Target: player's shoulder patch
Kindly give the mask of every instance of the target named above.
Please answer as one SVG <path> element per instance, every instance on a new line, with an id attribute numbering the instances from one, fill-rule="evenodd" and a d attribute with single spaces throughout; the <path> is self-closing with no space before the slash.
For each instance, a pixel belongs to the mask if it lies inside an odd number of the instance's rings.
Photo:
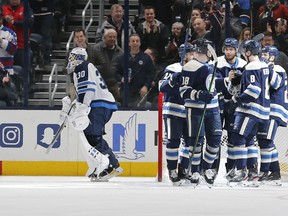
<path id="1" fill-rule="evenodd" d="M 165 72 L 169 71 L 174 72 L 181 72 L 182 70 L 182 65 L 179 63 L 176 63 L 169 65 L 165 68 Z"/>
<path id="2" fill-rule="evenodd" d="M 191 60 L 183 66 L 183 70 L 192 72 L 196 71 L 200 68 L 206 64 L 204 64 L 196 60 L 193 59 Z"/>
<path id="3" fill-rule="evenodd" d="M 238 67 L 244 67 L 247 63 L 244 59 L 240 58 L 238 58 Z"/>
<path id="4" fill-rule="evenodd" d="M 224 55 L 222 56 L 221 56 L 217 58 L 218 62 L 217 64 L 217 68 L 229 67 L 229 66 L 226 60 Z"/>
<path id="5" fill-rule="evenodd" d="M 274 69 L 276 72 L 285 73 L 286 73 L 285 69 L 281 66 L 279 65 L 274 65 Z"/>

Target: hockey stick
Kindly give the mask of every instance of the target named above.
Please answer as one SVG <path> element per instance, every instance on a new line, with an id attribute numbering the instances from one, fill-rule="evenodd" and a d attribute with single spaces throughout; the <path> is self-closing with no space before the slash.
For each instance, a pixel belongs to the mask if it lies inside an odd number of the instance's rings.
<path id="1" fill-rule="evenodd" d="M 60 127 L 59 127 L 57 131 L 53 137 L 52 141 L 48 145 L 46 152 L 48 154 L 56 142 L 61 133 L 65 127 L 67 123 L 68 117 L 70 114 L 72 110 L 75 106 L 75 102 L 74 104 L 72 104 L 63 122 Z"/>
<path id="2" fill-rule="evenodd" d="M 184 49 L 182 54 L 181 55 L 181 63 L 182 67 L 184 63 L 184 59 L 186 52 L 186 45 L 188 41 L 188 37 L 191 27 L 191 22 L 192 24 L 191 18 L 194 7 L 194 2 L 196 1 L 192 0 L 191 6 L 191 10 L 190 15 L 188 22 L 188 28 L 186 29 L 186 33 L 184 43 Z"/>
<path id="3" fill-rule="evenodd" d="M 191 169 L 192 162 L 195 152 L 195 148 L 198 142 L 201 130 L 203 124 L 204 118 L 206 111 L 207 107 L 207 103 L 205 102 L 202 115 L 201 114 L 200 123 L 197 131 L 196 138 L 195 142 L 192 147 L 193 147 L 192 149 L 191 156 L 190 154 L 189 159 L 188 170 L 186 174 L 186 178 L 189 178 L 189 174 Z M 211 79 L 209 85 L 208 93 L 210 93 L 211 92 L 214 81 L 214 79 L 218 62 L 217 55 L 213 47 L 209 44 L 207 44 L 208 49 L 213 57 L 214 66 Z"/>

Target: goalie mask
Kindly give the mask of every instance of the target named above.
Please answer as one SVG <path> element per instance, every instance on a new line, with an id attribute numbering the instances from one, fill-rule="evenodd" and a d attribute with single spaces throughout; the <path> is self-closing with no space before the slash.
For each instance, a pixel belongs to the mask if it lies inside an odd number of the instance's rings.
<path id="1" fill-rule="evenodd" d="M 68 74 L 72 73 L 77 65 L 81 64 L 82 62 L 87 60 L 88 56 L 86 50 L 84 48 L 76 47 L 71 51 L 69 55 L 67 67 L 66 66 L 67 72 Z"/>

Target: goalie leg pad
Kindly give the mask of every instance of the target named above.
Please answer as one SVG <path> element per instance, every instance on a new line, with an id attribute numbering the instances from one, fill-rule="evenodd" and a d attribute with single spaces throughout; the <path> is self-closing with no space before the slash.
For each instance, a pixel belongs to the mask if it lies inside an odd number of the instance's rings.
<path id="1" fill-rule="evenodd" d="M 83 132 L 79 132 L 79 136 L 82 143 L 81 148 L 85 158 L 88 164 L 89 168 L 87 173 L 85 174 L 88 176 L 94 173 L 97 175 L 98 175 L 104 170 L 108 168 L 110 162 L 108 156 L 103 154 L 89 144 Z"/>

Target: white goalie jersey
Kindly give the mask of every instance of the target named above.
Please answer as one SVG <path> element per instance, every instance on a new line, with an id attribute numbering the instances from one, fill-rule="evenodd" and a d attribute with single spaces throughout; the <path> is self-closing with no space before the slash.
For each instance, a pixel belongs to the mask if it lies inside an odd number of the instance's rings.
<path id="1" fill-rule="evenodd" d="M 78 96 L 77 101 L 91 107 L 104 107 L 113 110 L 117 110 L 117 106 L 114 99 L 113 95 L 109 91 L 100 73 L 95 66 L 91 63 L 85 61 L 77 66 L 74 71 L 73 76 L 74 83 Z"/>

